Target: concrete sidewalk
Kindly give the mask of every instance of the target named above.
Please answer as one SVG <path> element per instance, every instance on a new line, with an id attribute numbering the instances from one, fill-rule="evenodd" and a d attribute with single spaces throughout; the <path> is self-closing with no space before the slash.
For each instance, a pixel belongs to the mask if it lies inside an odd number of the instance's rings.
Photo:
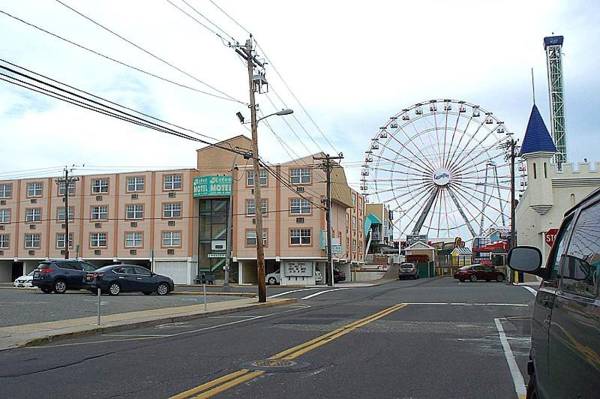
<path id="1" fill-rule="evenodd" d="M 97 316 L 49 322 L 19 325 L 0 328 L 0 351 L 30 345 L 40 344 L 61 338 L 92 334 L 111 331 L 118 331 L 132 328 L 157 325 L 172 322 L 237 312 L 245 310 L 282 305 L 296 302 L 296 299 L 270 299 L 265 303 L 258 303 L 256 299 L 246 298 L 208 304 L 208 311 L 204 311 L 204 304 L 164 308 L 107 315 L 101 317 L 101 324 L 97 326 Z"/>

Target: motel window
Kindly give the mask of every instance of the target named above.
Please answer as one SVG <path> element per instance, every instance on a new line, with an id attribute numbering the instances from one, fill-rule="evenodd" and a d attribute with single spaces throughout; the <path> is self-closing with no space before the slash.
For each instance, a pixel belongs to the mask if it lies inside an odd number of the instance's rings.
<path id="1" fill-rule="evenodd" d="M 97 233 L 90 233 L 90 247 L 93 248 L 106 247 L 107 245 L 107 233 L 101 232 Z"/>
<path id="2" fill-rule="evenodd" d="M 311 172 L 309 168 L 293 168 L 295 169 L 290 169 L 290 183 L 293 184 L 310 184 L 311 182 Z"/>
<path id="3" fill-rule="evenodd" d="M 126 233 L 125 234 L 125 247 L 128 248 L 138 248 L 142 246 L 143 238 L 143 233 L 141 232 L 128 232 Z"/>
<path id="4" fill-rule="evenodd" d="M 43 183 L 41 182 L 30 182 L 32 183 L 27 183 L 27 197 L 41 197 L 43 192 Z"/>
<path id="5" fill-rule="evenodd" d="M 311 239 L 312 231 L 309 229 L 290 229 L 290 245 L 311 245 Z"/>
<path id="6" fill-rule="evenodd" d="M 247 199 L 246 202 L 246 216 L 254 216 L 256 212 L 254 199 Z M 262 206 L 261 207 L 261 211 L 263 215 L 267 215 L 268 213 L 268 200 L 263 198 L 261 201 Z"/>
<path id="7" fill-rule="evenodd" d="M 94 220 L 107 220 L 108 218 L 108 206 L 104 205 L 100 205 L 102 206 L 93 206 L 91 212 L 91 219 Z"/>
<path id="8" fill-rule="evenodd" d="M 0 234 L 0 249 L 5 249 L 9 248 L 10 244 L 10 235 L 8 234 Z"/>
<path id="9" fill-rule="evenodd" d="M 7 199 L 12 197 L 12 183 L 7 183 L 3 184 L 0 184 L 0 199 Z"/>
<path id="10" fill-rule="evenodd" d="M 64 249 L 65 247 L 65 233 L 57 233 L 56 236 L 56 248 L 59 249 Z M 73 233 L 69 233 L 69 248 L 73 248 Z"/>
<path id="11" fill-rule="evenodd" d="M 65 186 L 66 186 L 65 182 L 58 182 L 58 195 L 60 196 L 64 196 L 65 192 Z M 69 185 L 69 192 L 68 190 L 69 195 L 74 195 L 76 191 L 76 187 L 75 184 L 77 184 L 73 181 L 70 181 L 68 187 Z"/>
<path id="12" fill-rule="evenodd" d="M 0 209 L 0 224 L 4 224 L 12 222 L 11 221 L 11 210 L 9 209 Z"/>
<path id="13" fill-rule="evenodd" d="M 25 221 L 28 222 L 40 222 L 41 220 L 41 208 L 28 208 L 27 210 L 26 208 Z"/>
<path id="14" fill-rule="evenodd" d="M 261 169 L 259 172 L 260 180 L 259 178 L 260 186 L 267 186 L 268 184 L 268 173 L 266 169 Z M 246 173 L 247 183 L 246 181 L 247 186 L 252 187 L 254 186 L 254 170 L 248 170 Z"/>
<path id="15" fill-rule="evenodd" d="M 133 176 L 127 178 L 127 191 L 130 192 L 140 192 L 144 191 L 145 182 L 143 176 Z"/>
<path id="16" fill-rule="evenodd" d="M 257 244 L 257 239 L 256 230 L 247 230 L 246 233 L 246 246 L 250 247 L 258 245 Z M 267 232 L 266 230 L 263 230 L 263 246 L 267 246 L 268 237 Z"/>
<path id="17" fill-rule="evenodd" d="M 174 175 L 165 175 L 164 177 L 163 184 L 163 188 L 165 191 L 174 190 L 181 190 L 182 188 L 182 175 L 178 174 Z"/>
<path id="18" fill-rule="evenodd" d="M 290 213 L 294 215 L 310 214 L 311 212 L 311 204 L 308 200 L 301 198 L 293 198 L 290 203 Z"/>
<path id="19" fill-rule="evenodd" d="M 144 215 L 144 205 L 140 204 L 130 204 L 126 206 L 126 219 L 143 219 Z"/>
<path id="20" fill-rule="evenodd" d="M 58 207 L 57 210 L 57 221 L 60 222 L 64 222 L 65 220 L 65 207 Z M 69 207 L 68 214 L 69 223 L 74 221 L 74 207 Z"/>
<path id="21" fill-rule="evenodd" d="M 27 249 L 31 249 L 40 248 L 40 241 L 41 241 L 39 233 L 35 233 L 33 234 L 25 234 L 25 248 Z"/>
<path id="22" fill-rule="evenodd" d="M 178 202 L 179 203 L 164 203 L 163 206 L 163 217 L 166 218 L 177 218 L 181 217 L 181 208 L 182 204 Z"/>
<path id="23" fill-rule="evenodd" d="M 166 231 L 162 232 L 162 246 L 165 247 L 177 247 L 181 246 L 181 232 L 179 231 Z"/>
<path id="24" fill-rule="evenodd" d="M 102 178 L 104 179 L 93 179 L 92 182 L 92 193 L 95 194 L 103 194 L 108 193 L 109 189 L 109 183 L 108 179 Z"/>

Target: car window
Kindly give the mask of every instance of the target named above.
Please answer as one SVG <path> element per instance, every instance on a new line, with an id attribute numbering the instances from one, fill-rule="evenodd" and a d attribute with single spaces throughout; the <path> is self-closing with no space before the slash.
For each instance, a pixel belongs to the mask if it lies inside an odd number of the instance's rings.
<path id="1" fill-rule="evenodd" d="M 597 288 L 600 269 L 600 202 L 582 210 L 575 224 L 569 246 L 561 261 L 562 271 L 562 279 L 561 288 L 565 291 L 588 297 L 595 297 L 597 293 Z"/>
<path id="2" fill-rule="evenodd" d="M 57 266 L 62 269 L 71 270 L 78 270 L 70 263 L 72 262 L 57 262 L 56 265 Z"/>
<path id="3" fill-rule="evenodd" d="M 119 266 L 114 268 L 113 271 L 118 274 L 126 274 L 127 272 L 126 267 L 122 266 Z"/>
<path id="4" fill-rule="evenodd" d="M 83 270 L 87 272 L 95 271 L 96 269 L 94 266 L 85 262 L 81 262 L 80 265 Z"/>
<path id="5" fill-rule="evenodd" d="M 547 279 L 545 285 L 557 288 L 560 275 L 560 265 L 561 257 L 565 250 L 567 241 L 570 234 L 572 222 L 572 216 L 570 218 L 564 221 L 552 249 L 548 262 L 549 274 Z"/>
<path id="6" fill-rule="evenodd" d="M 74 261 L 72 262 L 66 262 L 72 270 L 83 270 L 83 268 L 81 262 Z"/>
<path id="7" fill-rule="evenodd" d="M 147 269 L 142 267 L 134 267 L 134 272 L 139 275 L 147 276 L 151 276 L 151 272 Z"/>

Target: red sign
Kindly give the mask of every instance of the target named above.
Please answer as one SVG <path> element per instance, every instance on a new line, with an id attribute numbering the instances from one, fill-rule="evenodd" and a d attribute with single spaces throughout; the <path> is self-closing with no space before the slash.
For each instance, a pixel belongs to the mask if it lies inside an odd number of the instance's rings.
<path id="1" fill-rule="evenodd" d="M 551 247 L 553 246 L 556 236 L 558 232 L 558 229 L 554 228 L 553 229 L 549 229 L 544 235 L 544 239 L 546 243 L 547 244 Z"/>

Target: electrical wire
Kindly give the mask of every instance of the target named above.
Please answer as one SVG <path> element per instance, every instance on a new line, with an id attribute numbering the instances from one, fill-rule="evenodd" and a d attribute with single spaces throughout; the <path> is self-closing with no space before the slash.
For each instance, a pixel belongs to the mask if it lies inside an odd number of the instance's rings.
<path id="1" fill-rule="evenodd" d="M 228 45 L 232 44 L 220 34 L 190 14 L 178 6 L 170 0 L 165 0 L 170 4 L 184 14 L 195 21 L 202 26 L 222 40 L 225 44 L 226 41 Z M 223 33 L 226 36 L 232 39 L 236 43 L 238 42 L 234 37 L 229 34 L 203 14 L 185 0 L 180 0 L 185 4 L 197 14 Z"/>
<path id="2" fill-rule="evenodd" d="M 58 3 L 104 30 L 129 44 L 148 55 L 166 65 L 174 69 L 188 77 L 198 82 L 228 98 L 241 104 L 248 104 L 237 99 L 223 91 L 218 89 L 210 84 L 207 83 L 179 67 L 139 45 L 128 39 L 88 16 L 69 5 L 60 0 L 54 0 Z"/>
<path id="3" fill-rule="evenodd" d="M 52 32 L 41 27 L 0 9 L 0 13 L 39 31 L 76 47 L 115 63 L 149 76 L 182 88 L 223 100 L 237 102 L 235 103 L 240 103 L 240 101 L 212 93 L 166 78 L 133 65 L 124 62 L 104 54 Z M 242 102 L 243 105 L 247 104 Z"/>
<path id="4" fill-rule="evenodd" d="M 241 155 L 248 156 L 248 152 L 245 152 L 230 148 L 225 147 L 217 143 L 211 143 L 204 140 L 161 125 L 143 118 L 115 108 L 86 97 L 85 95 L 78 94 L 43 81 L 27 74 L 0 64 L 0 68 L 33 81 L 46 87 L 41 87 L 33 83 L 21 80 L 9 75 L 4 74 L 0 74 L 2 80 L 28 89 L 81 107 L 90 110 L 135 124 L 139 125 L 182 138 L 199 142 Z M 60 84 L 74 89 L 81 93 L 88 93 L 73 87 L 30 70 L 26 71 Z M 91 95 L 95 98 L 110 104 L 115 104 L 120 107 L 126 109 L 130 109 L 110 101 L 99 96 Z M 69 95 L 74 96 L 83 100 L 81 101 L 68 96 Z M 178 126 L 165 121 L 163 122 L 173 126 Z M 133 111 L 141 115 L 147 115 L 137 111 Z M 24 68 L 17 66 L 18 68 L 25 70 Z M 9 63 L 12 66 L 17 64 Z M 48 89 L 49 86 L 53 90 Z"/>
<path id="5" fill-rule="evenodd" d="M 226 16 L 239 27 L 243 30 L 250 35 L 252 33 L 243 26 L 235 19 L 222 8 L 212 0 L 209 0 L 212 4 Z"/>

